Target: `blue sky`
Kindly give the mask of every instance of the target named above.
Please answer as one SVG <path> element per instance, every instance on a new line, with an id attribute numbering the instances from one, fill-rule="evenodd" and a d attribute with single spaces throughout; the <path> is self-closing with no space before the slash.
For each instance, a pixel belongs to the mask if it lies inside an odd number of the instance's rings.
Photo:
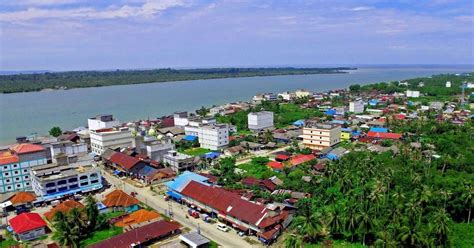
<path id="1" fill-rule="evenodd" d="M 354 64 L 474 64 L 473 46 L 474 38 L 474 6 L 471 0 L 416 0 L 387 0 L 312 0 L 145 0 L 17 0 L 13 1 L 0 1 L 0 70 L 63 70 L 183 67 L 313 65 Z"/>

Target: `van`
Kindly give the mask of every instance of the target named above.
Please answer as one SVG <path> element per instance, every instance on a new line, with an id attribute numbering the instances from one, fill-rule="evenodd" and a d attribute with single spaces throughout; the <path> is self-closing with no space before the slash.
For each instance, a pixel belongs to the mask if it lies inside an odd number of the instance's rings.
<path id="1" fill-rule="evenodd" d="M 222 231 L 225 232 L 229 231 L 231 229 L 224 224 L 220 223 L 217 224 L 217 229 Z"/>

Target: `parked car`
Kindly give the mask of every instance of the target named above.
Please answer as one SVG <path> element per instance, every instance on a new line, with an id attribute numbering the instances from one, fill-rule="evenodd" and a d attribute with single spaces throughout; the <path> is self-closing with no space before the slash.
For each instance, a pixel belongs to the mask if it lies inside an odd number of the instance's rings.
<path id="1" fill-rule="evenodd" d="M 224 232 L 228 232 L 230 229 L 227 225 L 220 223 L 217 224 L 217 229 Z"/>
<path id="2" fill-rule="evenodd" d="M 18 215 L 25 212 L 30 212 L 30 209 L 26 208 L 17 208 L 16 211 L 17 216 Z"/>
<path id="3" fill-rule="evenodd" d="M 238 231 L 238 233 L 237 231 L 238 235 L 242 237 L 246 235 L 246 233 L 242 231 Z"/>

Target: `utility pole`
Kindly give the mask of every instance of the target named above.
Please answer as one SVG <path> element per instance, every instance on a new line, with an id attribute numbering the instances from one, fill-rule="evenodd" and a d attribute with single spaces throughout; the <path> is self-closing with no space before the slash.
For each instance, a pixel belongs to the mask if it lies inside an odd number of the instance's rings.
<path id="1" fill-rule="evenodd" d="M 169 200 L 168 201 L 168 213 L 169 217 L 173 217 L 173 212 L 171 199 Z"/>

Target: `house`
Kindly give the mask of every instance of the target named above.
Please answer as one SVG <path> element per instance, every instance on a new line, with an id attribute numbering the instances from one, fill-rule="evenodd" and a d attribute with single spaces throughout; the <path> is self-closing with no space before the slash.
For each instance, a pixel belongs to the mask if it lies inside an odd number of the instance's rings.
<path id="1" fill-rule="evenodd" d="M 259 112 L 252 112 L 248 114 L 248 128 L 252 131 L 258 132 L 261 131 L 265 129 L 273 128 L 274 126 L 274 116 L 273 112 L 267 111 L 261 111 Z"/>
<path id="2" fill-rule="evenodd" d="M 246 150 L 253 151 L 259 151 L 265 148 L 265 145 L 253 142 L 246 141 L 242 141 L 240 144 L 240 146 L 244 147 Z"/>
<path id="3" fill-rule="evenodd" d="M 349 102 L 349 112 L 355 113 L 356 114 L 365 112 L 364 111 L 364 102 L 359 100 L 355 101 L 353 101 Z"/>
<path id="4" fill-rule="evenodd" d="M 190 233 L 186 233 L 179 236 L 179 239 L 186 244 L 191 248 L 201 248 L 208 247 L 210 242 L 210 240 L 203 236 L 198 232 L 188 232 Z"/>
<path id="5" fill-rule="evenodd" d="M 402 134 L 395 133 L 375 132 L 370 131 L 367 133 L 367 137 L 371 138 L 380 139 L 389 139 L 396 140 L 401 139 L 402 135 Z"/>
<path id="6" fill-rule="evenodd" d="M 247 177 L 243 179 L 242 178 L 241 183 L 244 185 L 248 187 L 258 187 L 264 190 L 268 190 L 268 191 L 272 192 L 276 189 L 276 185 L 270 180 L 269 179 L 261 180 L 254 177 Z"/>
<path id="7" fill-rule="evenodd" d="M 320 123 L 313 121 L 311 122 L 307 122 L 303 130 L 303 144 L 308 148 L 315 150 L 321 150 L 327 147 L 331 147 L 339 143 L 341 139 L 341 128 L 339 125 L 330 123 Z"/>
<path id="8" fill-rule="evenodd" d="M 345 149 L 341 147 L 339 147 L 330 151 L 325 157 L 331 160 L 337 160 L 341 158 L 344 154 L 348 153 L 349 152 Z"/>
<path id="9" fill-rule="evenodd" d="M 180 232 L 180 226 L 177 222 L 162 220 L 161 221 L 153 222 L 144 226 L 136 228 L 113 237 L 89 246 L 89 248 L 123 248 L 138 247 L 147 246 L 155 242 L 178 233 Z"/>
<path id="10" fill-rule="evenodd" d="M 169 151 L 174 150 L 174 146 L 170 140 L 166 141 L 154 141 L 149 143 L 145 145 L 146 149 L 146 154 L 151 160 L 160 161 L 160 163 L 163 159 L 165 154 L 167 154 Z"/>
<path id="11" fill-rule="evenodd" d="M 198 138 L 199 142 L 201 148 L 204 148 L 212 150 L 217 150 L 221 149 L 225 147 L 229 144 L 229 124 L 205 124 L 190 122 L 185 128 L 185 134 L 189 136 L 190 135 Z"/>
<path id="12" fill-rule="evenodd" d="M 278 94 L 278 98 L 282 98 L 280 99 L 287 101 L 291 101 L 296 98 L 296 94 L 295 93 L 291 93 L 287 91 L 285 92 L 283 92 Z"/>
<path id="13" fill-rule="evenodd" d="M 203 184 L 210 185 L 212 184 L 208 182 L 211 179 L 206 176 L 195 173 L 189 171 L 185 171 L 177 177 L 175 178 L 171 181 L 165 183 L 166 186 L 168 191 L 166 193 L 168 196 L 178 201 L 181 201 L 182 197 L 183 196 L 179 193 L 190 181 L 194 181 Z"/>
<path id="14" fill-rule="evenodd" d="M 407 90 L 406 92 L 406 96 L 409 97 L 417 98 L 420 97 L 420 92 L 418 91 Z"/>
<path id="15" fill-rule="evenodd" d="M 32 190 L 30 172 L 30 168 L 35 166 L 47 164 L 47 158 L 46 149 L 40 145 L 28 143 L 20 143 L 10 147 L 9 149 L 0 153 L 0 193 L 20 191 L 27 191 Z"/>
<path id="16" fill-rule="evenodd" d="M 352 129 L 348 128 L 341 128 L 341 140 L 345 140 L 346 141 L 351 139 L 352 133 Z"/>
<path id="17" fill-rule="evenodd" d="M 33 206 L 33 202 L 37 199 L 35 194 L 28 192 L 18 192 L 12 196 L 9 200 L 12 206 L 16 208 L 23 207 L 29 208 Z"/>
<path id="18" fill-rule="evenodd" d="M 109 162 L 108 164 L 116 170 L 120 171 L 129 175 L 138 175 L 138 171 L 145 167 L 150 166 L 148 163 L 135 157 L 133 157 L 121 152 L 117 152 L 112 155 L 108 161 Z"/>
<path id="19" fill-rule="evenodd" d="M 368 130 L 371 132 L 387 133 L 388 132 L 388 128 L 378 127 L 372 127 Z"/>
<path id="20" fill-rule="evenodd" d="M 44 214 L 44 215 L 49 221 L 53 220 L 53 219 L 57 212 L 61 212 L 61 213 L 65 214 L 69 213 L 72 209 L 77 208 L 84 208 L 84 205 L 81 203 L 77 201 L 73 200 L 67 200 L 63 202 L 62 202 L 55 206 L 49 211 Z"/>
<path id="21" fill-rule="evenodd" d="M 267 166 L 276 171 L 282 171 L 284 167 L 283 163 L 275 161 L 271 161 L 267 163 Z"/>
<path id="22" fill-rule="evenodd" d="M 28 241 L 36 239 L 46 234 L 47 223 L 43 220 L 39 214 L 35 213 L 22 213 L 16 216 L 9 220 L 9 223 L 13 231 L 13 233 L 16 239 L 22 241 Z"/>
<path id="23" fill-rule="evenodd" d="M 224 155 L 229 156 L 235 156 L 241 154 L 245 152 L 245 148 L 239 145 L 237 146 L 230 147 L 224 150 Z"/>
<path id="24" fill-rule="evenodd" d="M 302 89 L 299 89 L 295 91 L 295 94 L 297 98 L 303 98 L 311 96 L 312 93 L 306 90 Z"/>
<path id="25" fill-rule="evenodd" d="M 154 211 L 150 211 L 145 209 L 140 209 L 125 216 L 116 222 L 113 224 L 118 227 L 122 227 L 128 230 L 132 229 L 157 221 L 161 219 L 161 215 L 158 213 Z"/>
<path id="26" fill-rule="evenodd" d="M 302 154 L 300 154 L 295 156 L 290 159 L 289 164 L 293 167 L 297 166 L 304 163 L 317 159 L 316 158 L 313 154 L 306 154 L 308 155 Z"/>
<path id="27" fill-rule="evenodd" d="M 139 209 L 139 201 L 135 198 L 118 189 L 117 189 L 106 195 L 104 201 L 103 199 L 102 204 L 110 211 L 122 211 L 131 212 L 135 211 Z"/>
<path id="28" fill-rule="evenodd" d="M 78 142 L 78 143 L 68 140 L 64 140 L 66 141 L 60 141 L 52 143 L 51 142 L 50 151 L 53 162 L 54 163 L 58 162 L 55 159 L 57 155 L 62 154 L 66 155 L 68 157 L 83 155 L 87 154 L 88 150 L 87 144 L 84 142 Z"/>

